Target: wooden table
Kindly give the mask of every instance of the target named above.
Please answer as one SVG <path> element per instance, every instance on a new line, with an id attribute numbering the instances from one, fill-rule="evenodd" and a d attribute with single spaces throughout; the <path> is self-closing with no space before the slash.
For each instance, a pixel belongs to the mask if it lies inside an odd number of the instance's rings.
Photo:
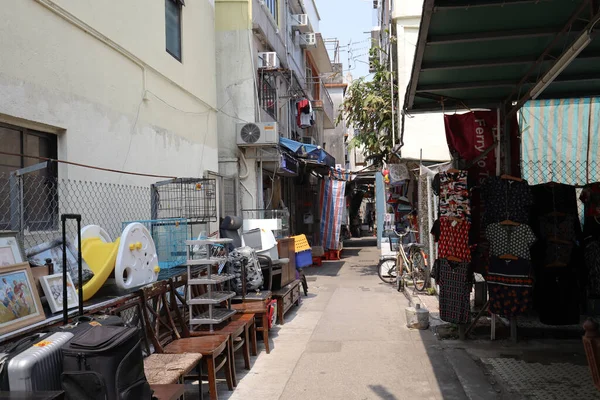
<path id="1" fill-rule="evenodd" d="M 181 384 L 160 384 L 158 385 L 151 385 L 151 388 L 154 392 L 154 396 L 159 400 L 177 400 L 183 397 L 185 392 L 185 385 Z"/>
<path id="2" fill-rule="evenodd" d="M 270 299 L 263 301 L 254 301 L 232 304 L 232 308 L 243 314 L 254 314 L 261 319 L 262 326 L 258 326 L 256 323 L 256 331 L 262 332 L 263 340 L 267 354 L 271 353 L 270 352 L 270 348 L 268 336 L 269 329 L 268 328 L 268 319 L 267 306 Z"/>
<path id="3" fill-rule="evenodd" d="M 300 287 L 301 283 L 300 280 L 294 280 L 294 281 L 285 286 L 279 290 L 273 292 L 273 298 L 277 300 L 277 318 L 280 325 L 284 325 L 284 315 L 294 304 L 299 305 L 300 303 Z"/>

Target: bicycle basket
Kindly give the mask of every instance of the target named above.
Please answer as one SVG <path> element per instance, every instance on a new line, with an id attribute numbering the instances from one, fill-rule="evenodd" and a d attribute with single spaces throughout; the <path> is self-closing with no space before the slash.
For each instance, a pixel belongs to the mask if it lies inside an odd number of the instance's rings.
<path id="1" fill-rule="evenodd" d="M 398 252 L 399 251 L 400 239 L 397 237 L 389 237 L 388 241 L 389 241 L 390 250 L 394 252 Z"/>

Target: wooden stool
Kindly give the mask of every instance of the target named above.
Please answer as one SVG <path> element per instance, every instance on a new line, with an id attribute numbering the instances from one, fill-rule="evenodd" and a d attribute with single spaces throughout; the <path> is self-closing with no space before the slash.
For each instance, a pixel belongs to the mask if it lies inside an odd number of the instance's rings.
<path id="1" fill-rule="evenodd" d="M 260 318 L 261 323 L 260 327 L 257 323 L 255 330 L 259 332 L 262 332 L 263 340 L 267 354 L 271 353 L 270 352 L 270 347 L 268 337 L 268 313 L 267 304 L 269 300 L 264 301 L 256 301 L 233 304 L 232 308 L 243 314 L 255 314 L 255 322 L 256 318 Z"/>

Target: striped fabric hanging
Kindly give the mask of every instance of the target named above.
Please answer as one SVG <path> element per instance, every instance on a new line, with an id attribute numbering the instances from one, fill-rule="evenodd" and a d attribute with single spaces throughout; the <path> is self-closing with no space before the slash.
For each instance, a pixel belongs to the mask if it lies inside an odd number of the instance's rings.
<path id="1" fill-rule="evenodd" d="M 320 200 L 321 214 L 320 230 L 321 234 L 321 242 L 324 249 L 329 250 L 336 250 L 340 248 L 340 234 L 343 217 L 343 212 L 345 205 L 345 190 L 346 182 L 341 180 L 337 180 L 326 178 L 321 182 L 321 196 Z"/>
<path id="2" fill-rule="evenodd" d="M 572 185 L 583 185 L 588 183 L 600 181 L 600 173 L 598 162 L 600 142 L 599 138 L 600 128 L 600 98 L 580 98 L 574 99 L 538 100 L 527 102 L 520 112 L 520 126 L 522 134 L 522 166 L 523 178 L 533 185 L 551 182 L 562 183 Z"/>

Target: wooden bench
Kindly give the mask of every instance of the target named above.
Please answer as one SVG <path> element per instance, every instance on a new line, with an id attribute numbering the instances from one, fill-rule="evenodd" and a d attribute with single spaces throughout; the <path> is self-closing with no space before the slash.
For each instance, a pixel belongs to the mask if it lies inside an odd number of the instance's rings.
<path id="1" fill-rule="evenodd" d="M 279 290 L 273 292 L 272 297 L 277 300 L 277 319 L 279 324 L 282 325 L 284 324 L 284 316 L 294 304 L 300 306 L 300 292 L 301 280 L 294 280 L 294 281 L 285 286 Z"/>

